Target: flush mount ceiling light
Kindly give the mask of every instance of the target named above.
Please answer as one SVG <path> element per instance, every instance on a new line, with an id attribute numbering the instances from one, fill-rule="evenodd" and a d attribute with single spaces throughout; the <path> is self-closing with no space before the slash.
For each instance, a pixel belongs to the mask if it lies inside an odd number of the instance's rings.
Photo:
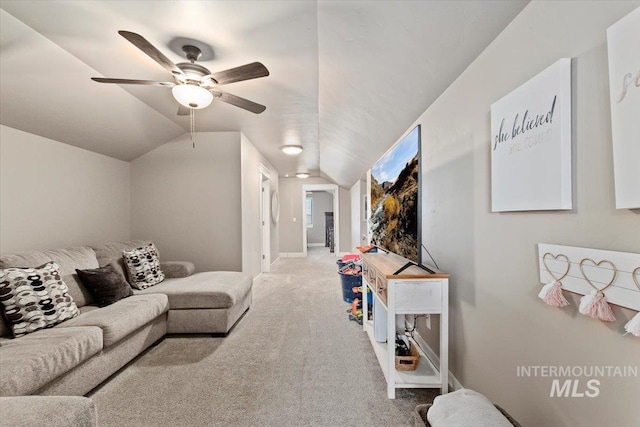
<path id="1" fill-rule="evenodd" d="M 284 153 L 291 156 L 300 154 L 303 150 L 303 147 L 299 145 L 290 144 L 288 145 L 284 145 L 280 148 Z"/>
<path id="2" fill-rule="evenodd" d="M 213 99 L 213 94 L 208 90 L 202 87 L 192 84 L 180 84 L 172 87 L 172 93 L 175 99 L 183 106 L 193 109 L 201 109 L 210 105 Z"/>
<path id="3" fill-rule="evenodd" d="M 303 172 L 298 172 L 300 173 L 296 173 L 296 177 L 304 179 L 309 177 L 310 176 L 309 173 Z"/>

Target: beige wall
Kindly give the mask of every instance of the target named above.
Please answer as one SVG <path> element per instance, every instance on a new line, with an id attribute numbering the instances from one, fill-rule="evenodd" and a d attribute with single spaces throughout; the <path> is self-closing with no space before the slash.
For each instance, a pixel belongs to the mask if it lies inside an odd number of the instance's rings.
<path id="1" fill-rule="evenodd" d="M 365 181 L 359 180 L 354 184 L 350 190 L 351 220 L 351 251 L 355 251 L 355 247 L 367 244 L 367 220 L 364 214 L 364 207 L 363 198 L 367 193 L 367 185 Z"/>
<path id="2" fill-rule="evenodd" d="M 241 153 L 242 217 L 242 267 L 243 271 L 251 274 L 255 277 L 262 272 L 261 260 L 262 254 L 262 234 L 261 225 L 262 219 L 261 210 L 261 179 L 260 166 L 264 166 L 270 173 L 269 181 L 270 192 L 278 191 L 278 172 L 258 151 L 248 138 L 241 134 Z M 278 225 L 274 223 L 270 215 L 265 219 L 270 225 L 270 263 L 276 260 L 279 255 L 279 240 Z"/>
<path id="3" fill-rule="evenodd" d="M 196 133 L 196 147 L 193 149 L 187 133 L 131 162 L 131 237 L 153 239 L 159 249 L 163 260 L 188 260 L 194 262 L 198 271 L 215 270 L 242 270 L 241 154 L 241 138 L 238 132 Z"/>
<path id="4" fill-rule="evenodd" d="M 130 239 L 129 203 L 129 164 L 125 162 L 2 125 L 0 125 L 0 253 L 5 254 L 20 251 L 103 243 Z"/>
<path id="5" fill-rule="evenodd" d="M 313 227 L 307 229 L 307 240 L 308 244 L 316 244 L 320 243 L 325 244 L 325 229 L 326 225 L 325 216 L 325 212 L 333 212 L 333 195 L 334 194 L 322 191 L 313 191 L 310 196 L 313 200 L 312 204 L 313 214 Z"/>
<path id="6" fill-rule="evenodd" d="M 293 253 L 300 254 L 303 252 L 302 231 L 302 186 L 309 184 L 334 184 L 322 178 L 318 177 L 306 178 L 308 179 L 288 178 L 283 178 L 279 179 L 281 208 L 280 219 L 280 253 Z M 339 196 L 340 210 L 339 215 L 340 225 L 340 252 L 348 252 L 350 245 L 350 227 L 351 223 L 350 210 L 350 200 L 349 191 L 339 187 Z"/>
<path id="7" fill-rule="evenodd" d="M 615 210 L 607 65 L 606 28 L 638 6 L 640 2 L 531 2 L 497 38 L 414 124 L 422 123 L 423 179 L 423 241 L 443 270 L 451 273 L 451 370 L 465 387 L 479 390 L 513 414 L 525 426 L 637 426 L 639 416 L 640 378 L 601 378 L 600 395 L 596 398 L 550 398 L 551 378 L 517 378 L 516 367 L 534 365 L 591 366 L 639 366 L 640 339 L 622 335 L 624 323 L 636 312 L 615 307 L 616 322 L 608 326 L 577 313 L 578 297 L 570 296 L 571 306 L 564 309 L 549 307 L 536 297 L 540 289 L 536 245 L 542 242 L 640 253 L 640 211 Z M 574 57 L 574 210 L 565 212 L 490 213 L 490 105 L 562 57 Z M 432 342 L 434 337 L 422 328 L 421 332 Z M 586 378 L 581 379 L 580 389 L 585 389 Z"/>
<path id="8" fill-rule="evenodd" d="M 339 243 L 340 247 L 338 251 L 346 253 L 353 252 L 353 248 L 351 246 L 351 203 L 349 190 L 339 187 L 339 199 L 340 213 L 339 217 L 340 227 L 340 239 Z M 334 215 L 334 221 L 335 219 L 335 213 Z"/>

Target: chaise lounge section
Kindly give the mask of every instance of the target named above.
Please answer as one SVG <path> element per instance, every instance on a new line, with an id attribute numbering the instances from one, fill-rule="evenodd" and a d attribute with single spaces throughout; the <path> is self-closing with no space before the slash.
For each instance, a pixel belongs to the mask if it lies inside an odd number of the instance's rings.
<path id="1" fill-rule="evenodd" d="M 161 264 L 167 278 L 159 284 L 142 290 L 134 289 L 134 295 L 141 295 L 161 293 L 167 295 L 169 302 L 169 309 L 167 323 L 167 334 L 197 333 L 227 334 L 244 313 L 248 310 L 252 301 L 252 288 L 253 280 L 251 276 L 240 272 L 220 271 L 194 273 L 195 269 L 191 262 L 165 262 Z M 111 263 L 128 280 L 122 256 L 122 252 L 149 245 L 150 241 L 138 240 L 124 243 L 114 243 L 93 247 L 100 267 Z"/>

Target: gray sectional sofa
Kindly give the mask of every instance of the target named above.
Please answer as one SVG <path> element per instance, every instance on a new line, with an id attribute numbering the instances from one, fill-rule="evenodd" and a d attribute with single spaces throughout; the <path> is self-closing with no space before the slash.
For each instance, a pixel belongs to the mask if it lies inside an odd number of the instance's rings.
<path id="1" fill-rule="evenodd" d="M 134 295 L 102 308 L 93 305 L 92 297 L 75 274 L 75 269 L 92 269 L 112 263 L 126 277 L 121 251 L 147 245 L 148 241 L 133 241 L 99 246 L 18 253 L 0 257 L 0 268 L 19 267 L 36 267 L 52 260 L 59 265 L 61 274 L 81 314 L 52 328 L 37 331 L 19 338 L 12 338 L 11 331 L 3 318 L 0 324 L 0 396 L 53 395 L 83 396 L 168 333 L 201 333 L 226 334 L 251 305 L 252 276 L 238 272 L 194 272 L 193 264 L 186 262 L 163 263 L 162 268 L 166 278 L 162 283 L 143 290 L 135 290 Z"/>

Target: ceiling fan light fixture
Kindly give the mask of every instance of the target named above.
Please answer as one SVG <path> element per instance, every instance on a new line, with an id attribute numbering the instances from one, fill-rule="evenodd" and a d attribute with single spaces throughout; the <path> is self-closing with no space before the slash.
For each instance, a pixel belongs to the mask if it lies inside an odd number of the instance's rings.
<path id="1" fill-rule="evenodd" d="M 286 154 L 292 156 L 300 154 L 303 150 L 303 146 L 292 144 L 288 144 L 290 145 L 282 145 L 281 150 Z"/>
<path id="2" fill-rule="evenodd" d="M 310 176 L 309 173 L 303 172 L 298 172 L 300 173 L 296 173 L 296 177 L 303 179 L 305 179 L 309 177 Z"/>
<path id="3" fill-rule="evenodd" d="M 195 109 L 201 109 L 210 105 L 213 99 L 213 94 L 205 88 L 192 84 L 181 84 L 173 87 L 172 89 L 172 93 L 175 99 L 182 105 L 188 108 Z"/>

